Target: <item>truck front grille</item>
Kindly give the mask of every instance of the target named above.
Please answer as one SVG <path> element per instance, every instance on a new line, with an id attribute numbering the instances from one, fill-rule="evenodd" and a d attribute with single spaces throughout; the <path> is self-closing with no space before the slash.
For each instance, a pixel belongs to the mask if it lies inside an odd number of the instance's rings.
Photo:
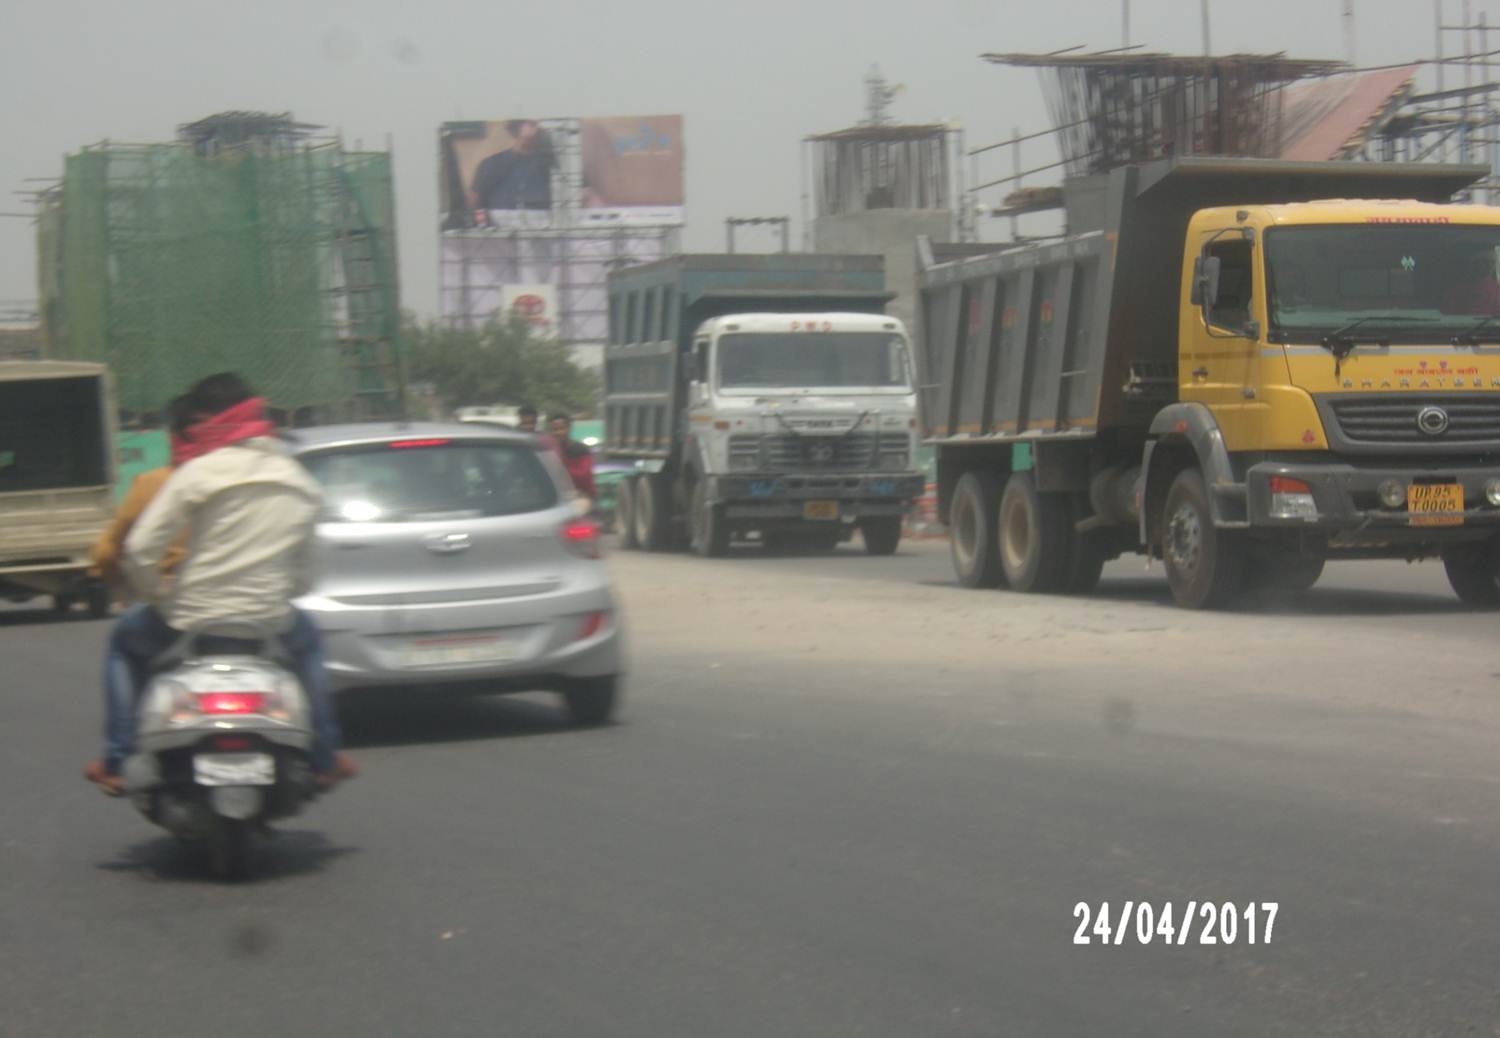
<path id="1" fill-rule="evenodd" d="M 1460 396 L 1355 396 L 1328 399 L 1328 405 L 1343 439 L 1356 444 L 1386 446 L 1460 444 L 1500 442 L 1500 394 L 1476 394 Z M 1427 411 L 1426 423 L 1418 423 Z"/>
<path id="2" fill-rule="evenodd" d="M 730 439 L 730 458 L 756 457 L 763 468 L 772 471 L 859 471 L 879 468 L 882 454 L 889 460 L 899 453 L 903 466 L 907 460 L 909 444 L 906 434 L 878 434 L 874 432 L 858 432 L 839 436 L 798 435 L 736 436 Z"/>

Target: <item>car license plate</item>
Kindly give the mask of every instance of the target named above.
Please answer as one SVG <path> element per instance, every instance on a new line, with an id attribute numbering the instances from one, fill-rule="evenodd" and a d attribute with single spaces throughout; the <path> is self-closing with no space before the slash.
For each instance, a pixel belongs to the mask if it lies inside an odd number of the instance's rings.
<path id="1" fill-rule="evenodd" d="M 193 757 L 195 783 L 206 786 L 262 786 L 275 784 L 275 762 L 272 755 L 264 753 L 226 753 L 222 754 L 198 754 Z"/>
<path id="2" fill-rule="evenodd" d="M 840 516 L 838 502 L 834 501 L 808 501 L 804 503 L 803 518 L 809 520 L 837 520 Z"/>
<path id="3" fill-rule="evenodd" d="M 511 662 L 520 656 L 520 646 L 516 640 L 498 634 L 435 636 L 413 639 L 405 646 L 403 657 L 406 666 L 415 668 Z"/>
<path id="4" fill-rule="evenodd" d="M 1463 525 L 1464 499 L 1462 486 L 1456 483 L 1439 483 L 1435 484 L 1411 484 L 1408 489 L 1408 511 L 1410 526 L 1434 526 Z"/>

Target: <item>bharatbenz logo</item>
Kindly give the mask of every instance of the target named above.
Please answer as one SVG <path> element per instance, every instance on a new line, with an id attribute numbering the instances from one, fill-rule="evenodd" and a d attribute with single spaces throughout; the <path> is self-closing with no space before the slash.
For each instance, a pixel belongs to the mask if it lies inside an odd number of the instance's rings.
<path id="1" fill-rule="evenodd" d="M 1443 408 L 1435 406 L 1426 406 L 1419 411 L 1416 417 L 1416 424 L 1420 432 L 1431 437 L 1440 436 L 1448 430 L 1450 423 L 1450 419 L 1447 413 Z"/>

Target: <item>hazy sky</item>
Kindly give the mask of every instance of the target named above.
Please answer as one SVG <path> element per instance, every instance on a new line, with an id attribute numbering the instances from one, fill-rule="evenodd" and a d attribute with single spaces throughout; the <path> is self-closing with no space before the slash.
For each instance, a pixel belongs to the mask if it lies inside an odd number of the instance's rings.
<path id="1" fill-rule="evenodd" d="M 225 109 L 287 110 L 372 147 L 392 141 L 395 154 L 404 305 L 429 314 L 436 306 L 436 126 L 444 120 L 542 116 L 684 113 L 687 159 L 687 249 L 720 249 L 725 216 L 799 214 L 799 141 L 805 135 L 849 126 L 863 115 L 862 77 L 873 62 L 906 87 L 892 113 L 904 121 L 959 119 L 971 146 L 1047 125 L 1036 73 L 990 66 L 977 58 L 982 51 L 1049 51 L 1077 44 L 1113 48 L 1121 39 L 1121 0 L 866 0 L 694 0 L 365 0 L 359 3 L 283 0 L 228 4 L 205 0 L 135 0 L 129 3 L 10 2 L 0 26 L 0 182 L 8 191 L 26 188 L 25 178 L 59 175 L 63 154 L 98 140 L 170 140 L 177 124 Z M 1342 0 L 1210 0 L 1214 51 L 1286 51 L 1293 57 L 1343 57 Z M 1359 64 L 1380 64 L 1430 56 L 1435 52 L 1432 0 L 1355 0 Z M 1198 5 L 1188 0 L 1131 0 L 1132 41 L 1156 49 L 1195 52 L 1202 46 Z M 0 219 L 0 302 L 35 299 L 32 225 L 23 219 Z M 9 193 L 0 210 L 22 212 L 25 200 Z M 1471 1 L 1498 26 L 1500 6 Z M 1460 0 L 1445 0 L 1449 22 L 1459 21 Z M 1039 148 L 1027 156 L 1028 166 L 1050 160 Z"/>

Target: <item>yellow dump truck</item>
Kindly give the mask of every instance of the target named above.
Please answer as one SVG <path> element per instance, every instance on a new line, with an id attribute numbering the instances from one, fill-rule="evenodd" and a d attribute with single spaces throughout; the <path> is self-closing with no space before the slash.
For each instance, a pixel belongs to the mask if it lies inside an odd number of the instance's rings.
<path id="1" fill-rule="evenodd" d="M 82 601 L 95 616 L 106 615 L 110 601 L 106 588 L 89 578 L 90 548 L 111 517 L 114 503 L 114 416 L 109 375 L 105 365 L 46 361 L 4 361 L 0 363 L 0 599 L 19 603 L 45 594 L 62 612 Z"/>
<path id="2" fill-rule="evenodd" d="M 1309 588 L 1331 559 L 1441 557 L 1458 597 L 1475 607 L 1500 604 L 1500 208 L 1445 203 L 1487 171 L 1480 167 L 1188 158 L 1120 169 L 1066 185 L 1069 235 L 1057 243 L 941 261 L 923 242 L 923 428 L 938 454 L 939 511 L 951 528 L 954 566 L 963 584 L 1033 591 L 1087 591 L 1107 559 L 1132 550 L 1161 558 L 1176 602 L 1194 608 L 1229 605 L 1251 587 Z"/>

